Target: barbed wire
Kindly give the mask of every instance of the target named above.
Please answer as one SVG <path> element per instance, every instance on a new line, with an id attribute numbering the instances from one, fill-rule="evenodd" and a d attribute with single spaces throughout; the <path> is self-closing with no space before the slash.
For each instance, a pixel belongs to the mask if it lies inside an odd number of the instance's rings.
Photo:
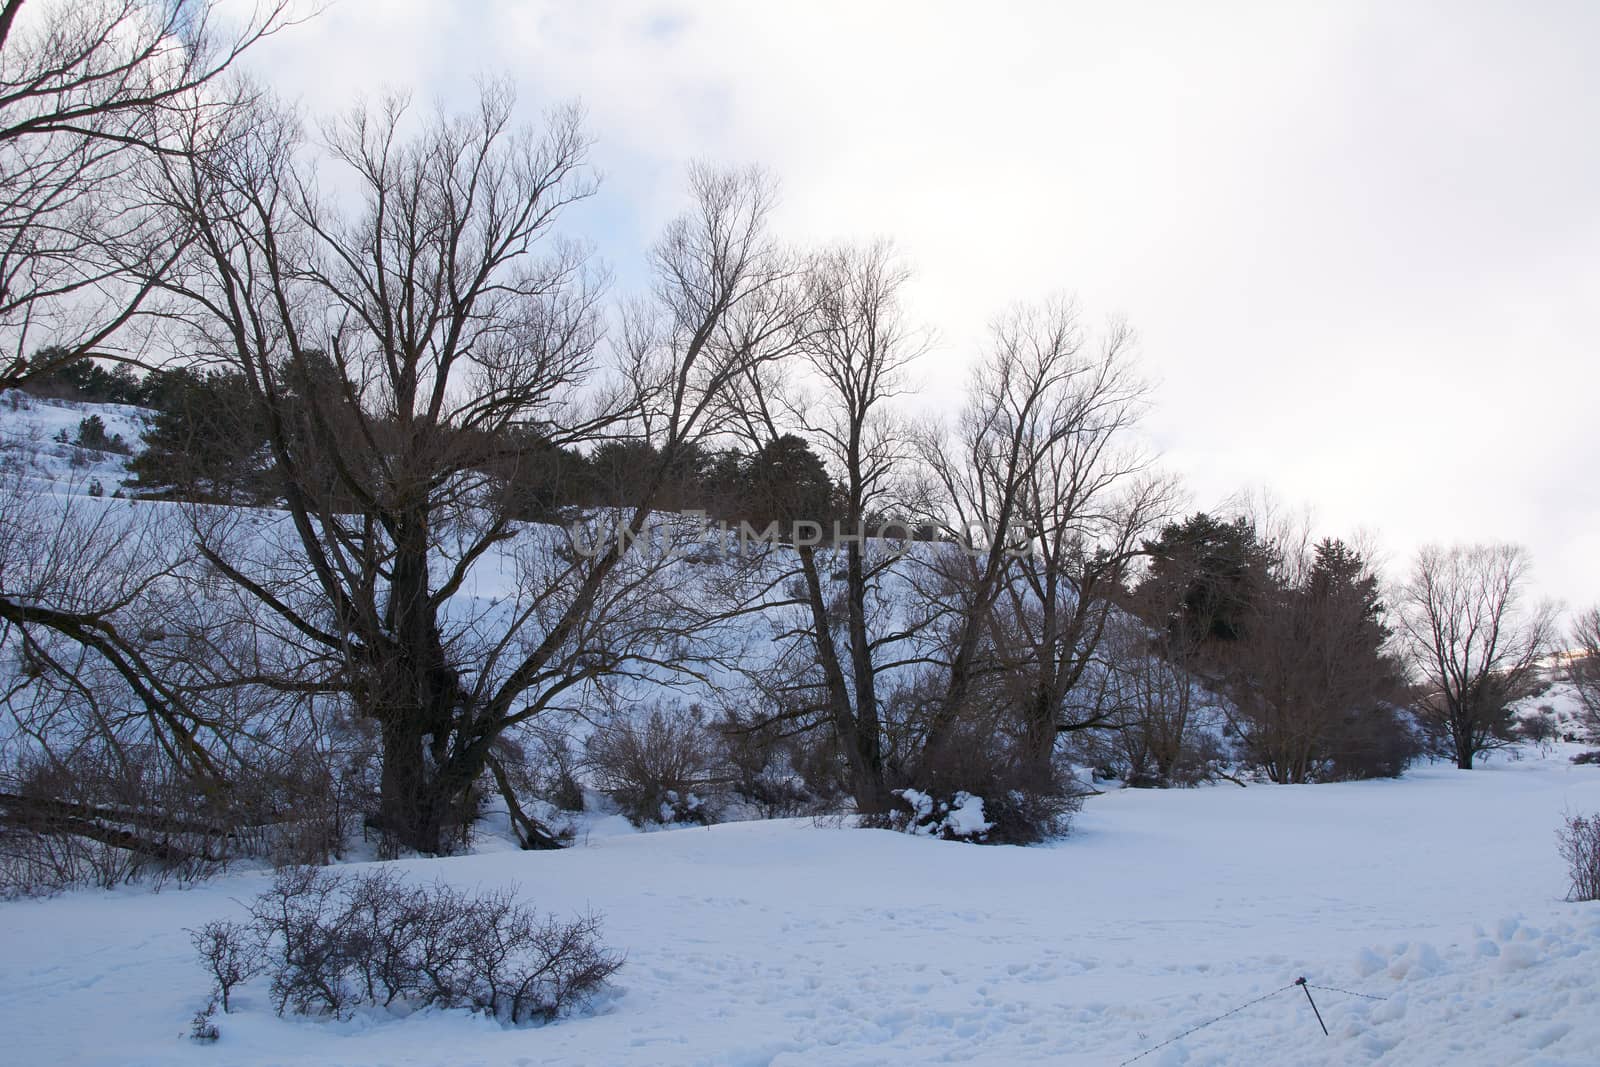
<path id="1" fill-rule="evenodd" d="M 1238 1006 L 1216 1017 L 1196 1025 L 1173 1037 L 1122 1062 L 1118 1067 L 1124 1067 L 1164 1047 L 1252 1006 L 1284 992 L 1296 988 L 1299 983 L 1290 983 Z"/>
<path id="2" fill-rule="evenodd" d="M 1124 1067 L 1156 1051 L 1272 997 L 1299 987 L 1335 992 L 1350 996 L 1377 1001 L 1385 1001 L 1387 997 L 1367 994 L 1336 987 L 1312 984 L 1302 977 L 1289 984 L 1257 997 L 1204 1022 L 1198 1024 L 1122 1062 L 1118 1067 Z"/>
<path id="3" fill-rule="evenodd" d="M 1375 1001 L 1384 1001 L 1388 999 L 1387 997 L 1362 993 L 1336 987 L 1306 983 L 1310 988 L 1327 991 L 1337 992 L 1347 995 Z"/>

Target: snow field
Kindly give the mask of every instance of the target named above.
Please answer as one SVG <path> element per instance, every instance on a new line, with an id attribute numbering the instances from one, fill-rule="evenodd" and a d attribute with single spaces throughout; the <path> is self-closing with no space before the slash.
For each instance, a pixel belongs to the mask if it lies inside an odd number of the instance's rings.
<path id="1" fill-rule="evenodd" d="M 1140 1064 L 1594 1064 L 1600 1039 L 1600 905 L 1570 904 L 1552 833 L 1564 809 L 1600 810 L 1600 768 L 1571 766 L 1571 745 L 1544 759 L 1496 760 L 1477 772 L 1423 766 L 1402 780 L 1298 787 L 1224 785 L 1188 791 L 1120 791 L 1089 799 L 1073 836 L 1049 848 L 989 848 L 785 819 L 643 834 L 615 832 L 617 819 L 597 823 L 586 844 L 560 853 L 521 853 L 492 836 L 470 857 L 400 862 L 408 877 L 483 887 L 516 883 L 542 910 L 603 913 L 605 939 L 629 958 L 592 1014 L 542 1028 L 512 1029 L 458 1012 L 425 1012 L 398 1019 L 374 1012 L 343 1022 L 273 1016 L 263 979 L 243 988 L 213 1047 L 179 1038 L 207 991 L 183 928 L 239 914 L 270 875 L 239 871 L 192 890 L 92 892 L 0 905 L 0 1023 L 17 1064 L 724 1064 L 1015 1063 L 1116 1064 L 1297 977 L 1387 1000 L 1314 991 L 1332 1036 L 1323 1037 L 1300 990 L 1284 992 L 1142 1058 Z"/>

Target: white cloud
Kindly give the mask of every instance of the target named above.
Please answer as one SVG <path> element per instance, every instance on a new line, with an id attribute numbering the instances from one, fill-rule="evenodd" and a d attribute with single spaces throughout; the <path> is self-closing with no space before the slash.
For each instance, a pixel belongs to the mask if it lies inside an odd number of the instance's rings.
<path id="1" fill-rule="evenodd" d="M 1588 474 L 1600 437 L 1591 409 L 1600 381 L 1589 322 L 1600 287 L 1600 229 L 1592 192 L 1600 186 L 1600 79 L 1586 50 L 1600 35 L 1600 8 L 1583 5 L 1177 5 L 873 3 L 441 4 L 344 1 L 272 45 L 263 71 L 317 108 L 342 106 L 354 92 L 389 84 L 458 100 L 478 72 L 513 74 L 530 105 L 580 97 L 587 108 L 606 187 L 579 219 L 628 283 L 653 232 L 680 205 L 682 167 L 691 158 L 764 163 L 783 179 L 782 227 L 801 240 L 893 235 L 919 269 L 914 305 L 942 338 L 925 371 L 934 396 L 949 397 L 988 316 L 1014 300 L 1075 291 L 1090 315 L 1124 314 L 1138 330 L 1147 367 L 1163 383 L 1151 426 L 1202 505 L 1264 483 L 1291 500 L 1312 500 L 1331 531 L 1376 526 L 1400 560 L 1422 540 L 1517 538 L 1533 546 L 1543 589 L 1578 603 L 1600 600 L 1600 502 Z"/>

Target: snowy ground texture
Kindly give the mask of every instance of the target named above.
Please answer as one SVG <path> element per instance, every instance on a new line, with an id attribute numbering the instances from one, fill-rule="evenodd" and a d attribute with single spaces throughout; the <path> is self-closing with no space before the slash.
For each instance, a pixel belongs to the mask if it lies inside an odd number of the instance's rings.
<path id="1" fill-rule="evenodd" d="M 471 887 L 516 883 L 544 909 L 603 912 L 607 939 L 629 959 L 592 1013 L 540 1028 L 514 1029 L 459 1012 L 361 1016 L 345 1023 L 273 1016 L 262 979 L 238 992 L 217 1044 L 203 1047 L 179 1036 L 207 993 L 183 929 L 243 912 L 241 903 L 267 884 L 266 872 L 237 872 L 194 890 L 91 892 L 0 904 L 0 1058 L 15 1064 L 717 1064 L 740 1065 L 980 1063 L 1116 1064 L 1297 977 L 1386 1000 L 1315 992 L 1332 1036 L 1323 1037 L 1300 989 L 1289 989 L 1143 1057 L 1138 1064 L 1595 1064 L 1600 1043 L 1600 904 L 1570 904 L 1552 833 L 1564 810 L 1600 810 L 1600 767 L 1569 764 L 1579 746 L 1559 746 L 1548 757 L 1498 758 L 1473 773 L 1432 765 L 1394 781 L 1294 787 L 1225 785 L 1189 791 L 1120 791 L 1090 799 L 1073 836 L 1049 848 L 988 848 L 789 820 L 648 833 L 596 833 L 564 853 L 518 853 L 489 838 L 475 856 L 399 864 L 409 876 Z"/>
<path id="2" fill-rule="evenodd" d="M 96 481 L 107 496 L 118 490 L 127 476 L 127 455 L 82 448 L 72 443 L 77 437 L 80 422 L 88 416 L 100 416 L 107 435 L 120 436 L 131 449 L 140 450 L 148 412 L 134 406 L 39 398 L 16 390 L 0 390 L 0 472 L 8 472 L 58 492 L 83 493 Z"/>

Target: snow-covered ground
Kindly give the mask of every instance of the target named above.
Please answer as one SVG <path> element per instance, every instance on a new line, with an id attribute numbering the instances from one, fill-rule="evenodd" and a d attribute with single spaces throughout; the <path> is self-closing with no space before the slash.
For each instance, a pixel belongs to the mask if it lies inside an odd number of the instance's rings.
<path id="1" fill-rule="evenodd" d="M 563 853 L 517 853 L 490 837 L 475 856 L 398 864 L 411 877 L 473 887 L 516 883 L 544 909 L 602 912 L 607 940 L 628 955 L 610 993 L 588 1014 L 542 1028 L 514 1029 L 457 1012 L 361 1016 L 345 1023 L 273 1016 L 262 979 L 236 994 L 218 1044 L 200 1047 L 179 1036 L 207 993 L 184 931 L 214 917 L 236 917 L 269 875 L 237 872 L 193 890 L 90 892 L 0 905 L 0 1058 L 15 1064 L 736 1064 L 1001 1063 L 1116 1064 L 1298 977 L 1387 1000 L 1314 990 L 1331 1035 L 1324 1038 L 1300 989 L 1290 988 L 1140 1059 L 1139 1064 L 1595 1064 L 1600 1052 L 1600 904 L 1570 904 L 1552 833 L 1564 810 L 1600 810 L 1600 767 L 1569 764 L 1577 746 L 1560 745 L 1546 757 L 1495 758 L 1478 771 L 1424 765 L 1400 780 L 1296 787 L 1223 785 L 1188 791 L 1118 791 L 1090 799 L 1071 837 L 1049 848 L 988 848 L 789 820 L 648 833 L 599 833 Z"/>
<path id="2" fill-rule="evenodd" d="M 120 436 L 132 451 L 140 451 L 148 410 L 132 406 L 35 397 L 17 390 L 0 391 L 0 468 L 56 491 L 83 493 L 97 480 L 106 496 L 118 490 L 127 475 L 127 455 L 78 447 L 75 442 L 81 421 L 90 416 L 100 416 L 108 436 Z"/>

